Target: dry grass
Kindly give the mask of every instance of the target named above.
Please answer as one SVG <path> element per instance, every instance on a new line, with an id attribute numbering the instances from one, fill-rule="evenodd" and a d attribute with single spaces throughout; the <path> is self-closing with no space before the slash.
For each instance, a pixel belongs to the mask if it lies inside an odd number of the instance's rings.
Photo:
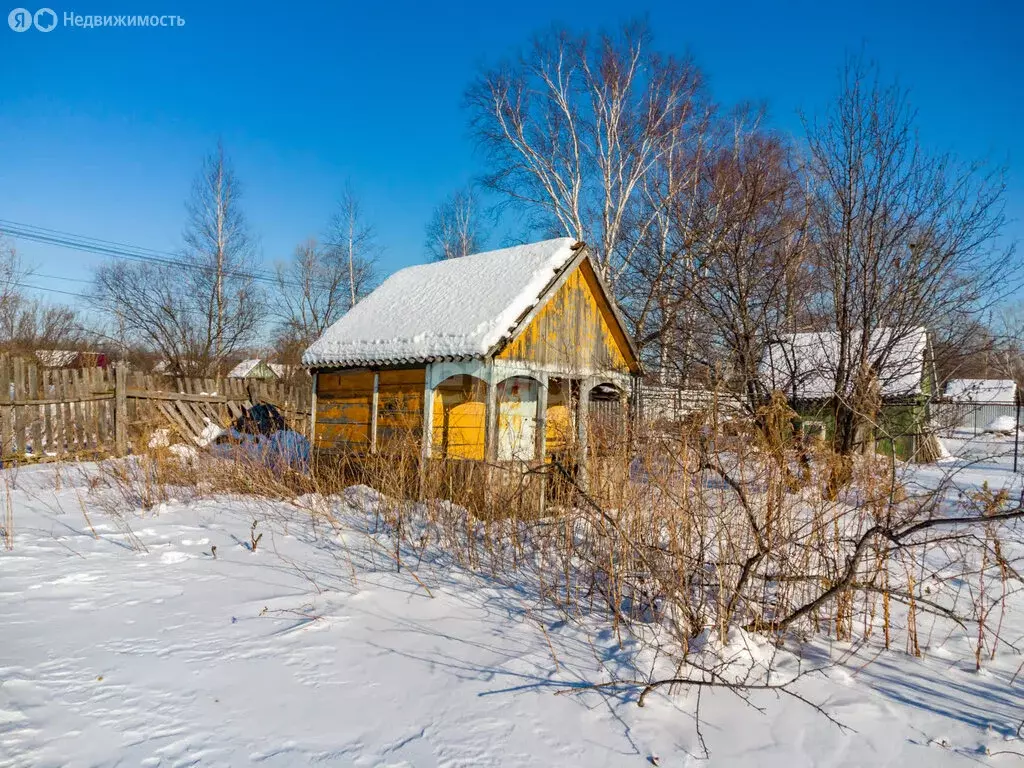
<path id="1" fill-rule="evenodd" d="M 620 638 L 630 636 L 681 667 L 711 638 L 725 644 L 738 629 L 766 637 L 775 645 L 817 636 L 857 645 L 873 639 L 921 654 L 922 615 L 977 630 L 977 665 L 996 652 L 1008 593 L 1020 587 L 1019 564 L 1008 561 L 1001 541 L 1017 507 L 1007 496 L 985 492 L 963 500 L 957 510 L 948 508 L 945 490 L 912 492 L 900 484 L 892 461 L 878 456 L 836 457 L 821 443 L 806 444 L 792 437 L 784 404 L 775 401 L 755 420 L 720 423 L 712 416 L 672 429 L 603 437 L 601 454 L 590 458 L 586 490 L 570 462 L 494 466 L 464 461 L 419 461 L 419 443 L 413 434 L 376 456 L 322 456 L 308 472 L 271 470 L 260 461 L 215 459 L 201 453 L 183 457 L 163 448 L 128 460 L 104 461 L 92 479 L 110 512 L 151 508 L 163 502 L 224 494 L 294 502 L 337 530 L 331 503 L 349 486 L 362 483 L 378 491 L 366 512 L 375 517 L 374 532 L 388 532 L 390 559 L 430 591 L 414 572 L 427 547 L 436 548 L 456 563 L 499 580 L 528 587 L 542 605 L 559 611 L 569 620 L 596 615 L 608 620 Z M 957 515 L 974 521 L 962 526 L 948 522 Z"/>
<path id="2" fill-rule="evenodd" d="M 0 528 L 0 537 L 3 541 L 5 549 L 10 550 L 14 549 L 14 511 L 11 493 L 11 485 L 6 472 L 1 475 L 3 475 L 4 511 L 3 524 Z"/>

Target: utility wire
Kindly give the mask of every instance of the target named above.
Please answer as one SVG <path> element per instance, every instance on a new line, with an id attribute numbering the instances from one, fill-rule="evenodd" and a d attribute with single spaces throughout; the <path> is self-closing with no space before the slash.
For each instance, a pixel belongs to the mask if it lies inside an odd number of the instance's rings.
<path id="1" fill-rule="evenodd" d="M 16 281 L 13 284 L 19 287 L 70 296 L 88 300 L 92 298 L 86 294 L 62 290 L 48 287 L 33 285 L 24 282 Z"/>
<path id="2" fill-rule="evenodd" d="M 27 289 L 63 295 L 82 299 L 93 304 L 89 307 L 91 311 L 118 317 L 118 311 L 102 306 L 98 306 L 93 303 L 96 297 L 87 294 L 31 284 L 19 281 L 15 281 L 13 285 Z M 207 315 L 199 309 L 192 307 L 177 307 L 175 311 L 195 316 L 201 320 L 207 319 Z M 31 276 L 48 277 L 44 275 L 33 275 Z M 90 282 L 83 280 L 79 282 Z"/>
<path id="3" fill-rule="evenodd" d="M 188 261 L 173 253 L 110 241 L 8 220 L 0 219 L 0 232 L 17 238 L 74 250 L 108 256 L 118 259 L 123 259 L 216 274 L 217 268 Z M 245 278 L 277 286 L 282 284 L 274 273 L 266 270 L 234 270 L 224 270 L 224 274 Z M 303 289 L 300 283 L 284 280 L 283 285 Z M 70 280 L 76 278 L 56 278 Z"/>

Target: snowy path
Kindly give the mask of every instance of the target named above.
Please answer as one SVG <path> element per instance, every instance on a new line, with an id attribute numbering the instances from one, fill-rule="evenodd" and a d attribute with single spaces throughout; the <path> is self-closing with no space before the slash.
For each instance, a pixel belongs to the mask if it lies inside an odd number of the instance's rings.
<path id="1" fill-rule="evenodd" d="M 54 488 L 54 469 L 40 466 L 17 475 L 14 550 L 0 554 L 0 766 L 297 766 L 644 766 L 657 754 L 662 766 L 705 764 L 693 722 L 694 696 L 655 697 L 641 710 L 630 700 L 597 695 L 552 695 L 576 682 L 605 680 L 603 664 L 618 664 L 624 656 L 608 630 L 587 633 L 544 619 L 558 665 L 527 596 L 454 568 L 424 564 L 416 571 L 433 595 L 394 567 L 356 523 L 340 533 L 310 526 L 307 514 L 290 506 L 210 501 L 165 505 L 130 521 L 140 548 L 117 521 L 91 509 L 95 539 L 77 501 L 85 486 Z M 866 660 L 856 661 L 807 691 L 857 732 L 842 732 L 798 702 L 766 695 L 755 702 L 767 710 L 762 716 L 727 692 L 704 695 L 701 712 L 713 765 L 875 765 L 1014 764 L 1019 758 L 983 757 L 983 746 L 1001 743 L 1024 713 L 1021 679 L 1009 685 L 1010 667 L 977 675 L 941 649 L 923 662 L 892 652 L 853 675 Z M 265 535 L 255 553 L 244 547 L 254 517 Z"/>

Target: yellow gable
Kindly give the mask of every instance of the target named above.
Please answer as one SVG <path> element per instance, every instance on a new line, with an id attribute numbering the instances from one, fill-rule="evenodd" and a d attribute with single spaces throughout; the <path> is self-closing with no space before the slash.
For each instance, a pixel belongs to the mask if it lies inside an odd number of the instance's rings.
<path id="1" fill-rule="evenodd" d="M 631 367 L 637 369 L 637 363 L 611 308 L 605 298 L 589 260 L 584 259 L 528 324 L 496 356 L 503 359 L 530 361 L 572 370 L 628 372 Z"/>

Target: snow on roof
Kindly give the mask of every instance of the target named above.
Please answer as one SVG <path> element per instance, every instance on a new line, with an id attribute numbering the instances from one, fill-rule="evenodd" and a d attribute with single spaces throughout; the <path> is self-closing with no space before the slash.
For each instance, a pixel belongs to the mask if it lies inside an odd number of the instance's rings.
<path id="1" fill-rule="evenodd" d="M 46 367 L 52 367 L 56 368 L 70 365 L 76 361 L 80 353 L 75 350 L 36 350 L 35 355 L 39 362 Z"/>
<path id="2" fill-rule="evenodd" d="M 175 363 L 169 360 L 163 359 L 154 364 L 153 369 L 153 373 L 160 374 L 171 374 L 175 373 Z M 189 360 L 182 361 L 183 366 L 190 366 L 194 365 L 195 361 Z"/>
<path id="3" fill-rule="evenodd" d="M 838 359 L 839 339 L 837 331 L 789 334 L 768 345 L 761 363 L 761 372 L 770 387 L 791 396 L 795 386 L 797 399 L 822 399 L 832 396 Z M 893 328 L 878 328 L 871 335 L 869 343 L 871 361 L 886 352 L 885 362 L 877 373 L 882 396 L 891 397 L 920 394 L 927 341 L 926 328 L 918 327 L 894 336 Z"/>
<path id="4" fill-rule="evenodd" d="M 411 267 L 395 272 L 374 291 L 323 333 L 305 352 L 302 363 L 307 366 L 421 362 L 440 357 L 480 358 L 502 339 L 521 316 L 530 310 L 556 275 L 576 254 L 573 238 L 560 238 Z"/>
<path id="5" fill-rule="evenodd" d="M 945 389 L 945 395 L 950 400 L 983 404 L 1000 403 L 1006 403 L 1011 404 L 1015 402 L 1017 388 L 1014 380 L 1000 379 L 953 379 L 948 382 Z"/>
<path id="6" fill-rule="evenodd" d="M 245 378 L 257 367 L 261 364 L 261 360 L 257 358 L 253 359 L 245 360 L 237 364 L 227 375 L 228 378 Z"/>

